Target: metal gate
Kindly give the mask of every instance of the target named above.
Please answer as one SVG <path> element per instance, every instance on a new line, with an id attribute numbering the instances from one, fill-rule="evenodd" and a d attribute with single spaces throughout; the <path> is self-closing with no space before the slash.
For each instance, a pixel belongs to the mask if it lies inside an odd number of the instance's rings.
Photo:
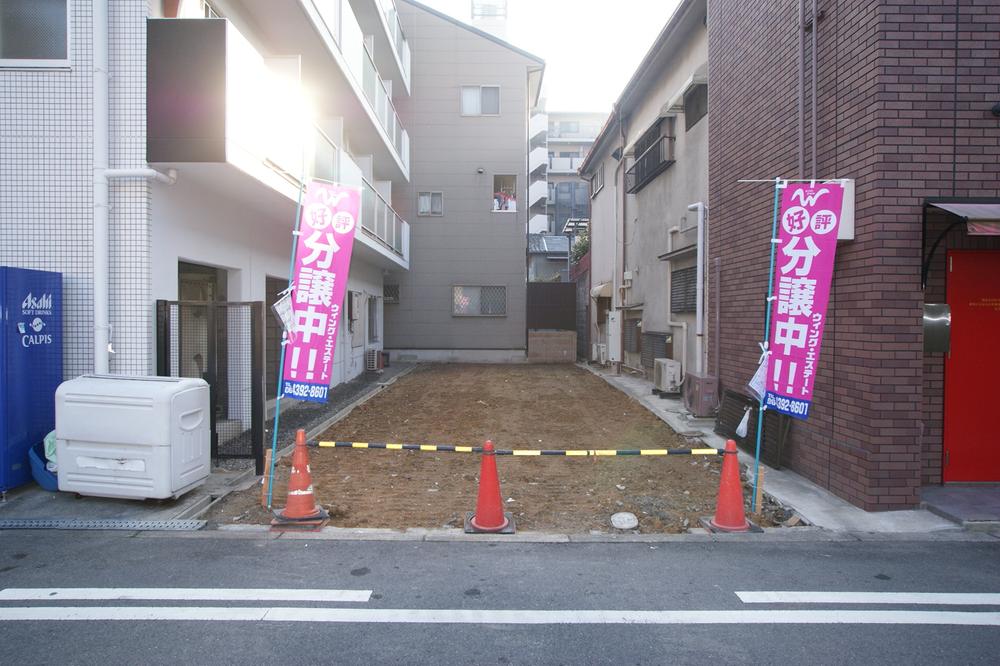
<path id="1" fill-rule="evenodd" d="M 263 473 L 264 407 L 263 341 L 264 329 L 263 302 L 214 302 L 157 300 L 156 305 L 157 347 L 157 374 L 163 376 L 204 378 L 210 386 L 212 443 L 211 452 L 213 460 L 228 458 L 253 458 L 257 474 Z"/>

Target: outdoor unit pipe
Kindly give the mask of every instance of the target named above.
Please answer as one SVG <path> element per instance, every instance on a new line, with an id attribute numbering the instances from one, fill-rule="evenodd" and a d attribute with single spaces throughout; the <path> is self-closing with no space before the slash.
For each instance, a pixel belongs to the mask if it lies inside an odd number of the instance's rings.
<path id="1" fill-rule="evenodd" d="M 699 374 L 703 373 L 704 367 L 703 360 L 704 346 L 704 259 L 705 229 L 705 206 L 702 201 L 688 206 L 688 211 L 697 210 L 696 283 L 696 311 L 695 334 L 695 371 Z"/>

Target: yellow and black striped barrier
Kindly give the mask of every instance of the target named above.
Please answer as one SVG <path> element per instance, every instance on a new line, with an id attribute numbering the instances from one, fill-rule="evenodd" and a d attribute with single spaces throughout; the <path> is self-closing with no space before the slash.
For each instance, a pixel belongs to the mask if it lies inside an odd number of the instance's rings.
<path id="1" fill-rule="evenodd" d="M 603 456 L 659 456 L 682 455 L 722 455 L 725 450 L 712 448 L 686 448 L 684 449 L 586 449 L 564 450 L 514 450 L 494 449 L 495 455 L 525 456 L 555 456 L 578 457 Z M 389 443 L 320 441 L 314 445 L 323 448 L 338 448 L 401 450 L 434 452 L 483 453 L 483 447 Z"/>

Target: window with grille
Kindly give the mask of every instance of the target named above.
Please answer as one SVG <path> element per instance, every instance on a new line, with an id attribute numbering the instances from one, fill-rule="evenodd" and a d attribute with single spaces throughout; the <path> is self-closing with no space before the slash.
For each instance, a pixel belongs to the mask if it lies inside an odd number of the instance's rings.
<path id="1" fill-rule="evenodd" d="M 398 304 L 400 301 L 400 286 L 397 284 L 385 284 L 383 287 L 383 300 L 385 303 Z"/>
<path id="2" fill-rule="evenodd" d="M 634 163 L 626 172 L 625 176 L 627 193 L 634 193 L 640 190 L 668 167 L 674 163 L 673 143 L 674 139 L 674 117 L 660 119 L 655 123 L 636 141 L 634 151 Z"/>
<path id="3" fill-rule="evenodd" d="M 604 186 L 604 165 L 603 163 L 594 171 L 591 183 L 591 197 L 596 196 Z"/>
<path id="4" fill-rule="evenodd" d="M 418 192 L 418 210 L 417 212 L 419 216 L 439 216 L 443 215 L 443 192 Z"/>
<path id="5" fill-rule="evenodd" d="M 500 115 L 500 86 L 462 86 L 461 91 L 461 114 L 465 116 Z"/>
<path id="6" fill-rule="evenodd" d="M 696 267 L 672 270 L 671 279 L 671 313 L 688 313 L 696 311 Z"/>
<path id="7" fill-rule="evenodd" d="M 453 316 L 506 316 L 506 286 L 453 286 Z"/>
<path id="8" fill-rule="evenodd" d="M 368 337 L 369 341 L 376 342 L 380 340 L 380 314 L 379 299 L 376 297 L 372 296 L 367 299 L 368 329 Z"/>
<path id="9" fill-rule="evenodd" d="M 626 352 L 633 353 L 637 353 L 641 352 L 641 319 L 628 319 L 625 323 L 623 334 L 624 334 L 624 347 Z"/>
<path id="10" fill-rule="evenodd" d="M 38 67 L 67 66 L 69 57 L 69 0 L 1 0 L 0 5 L 0 66 Z"/>

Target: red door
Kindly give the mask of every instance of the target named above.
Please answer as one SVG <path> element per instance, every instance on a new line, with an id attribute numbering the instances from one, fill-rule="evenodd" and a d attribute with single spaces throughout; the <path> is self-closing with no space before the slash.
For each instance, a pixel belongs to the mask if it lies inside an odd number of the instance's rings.
<path id="1" fill-rule="evenodd" d="M 997 433 L 1000 417 L 997 388 L 1000 383 L 1000 251 L 969 251 L 953 250 L 948 252 L 947 301 L 951 308 L 951 344 L 945 365 L 943 481 L 948 482 L 1000 482 L 1000 437 Z"/>

